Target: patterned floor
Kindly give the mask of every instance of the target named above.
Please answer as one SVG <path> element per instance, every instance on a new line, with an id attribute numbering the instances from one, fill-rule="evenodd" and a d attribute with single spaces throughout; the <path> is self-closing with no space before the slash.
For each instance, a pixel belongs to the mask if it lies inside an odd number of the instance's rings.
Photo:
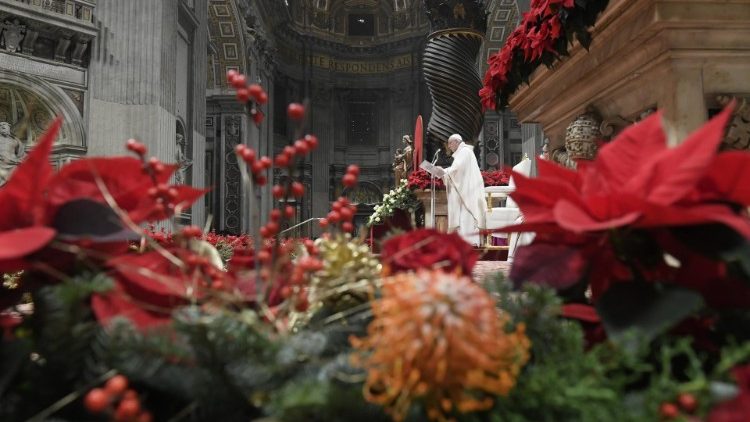
<path id="1" fill-rule="evenodd" d="M 500 271 L 504 272 L 506 276 L 510 268 L 510 264 L 506 261 L 478 261 L 473 270 L 473 275 L 475 280 L 482 280 L 485 275 L 491 274 Z"/>

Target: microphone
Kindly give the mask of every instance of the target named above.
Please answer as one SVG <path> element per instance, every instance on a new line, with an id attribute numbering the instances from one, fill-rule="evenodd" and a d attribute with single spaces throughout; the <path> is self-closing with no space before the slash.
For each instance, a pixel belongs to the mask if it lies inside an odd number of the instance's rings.
<path id="1" fill-rule="evenodd" d="M 438 159 L 438 158 L 440 154 L 441 149 L 438 149 L 434 155 L 432 164 L 434 165 Z"/>

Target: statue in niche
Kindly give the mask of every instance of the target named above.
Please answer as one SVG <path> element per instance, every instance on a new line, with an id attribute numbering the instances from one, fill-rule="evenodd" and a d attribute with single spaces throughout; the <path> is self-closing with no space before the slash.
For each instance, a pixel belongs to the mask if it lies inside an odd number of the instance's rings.
<path id="1" fill-rule="evenodd" d="M 4 185 L 7 181 L 15 167 L 19 164 L 25 155 L 25 148 L 23 143 L 12 134 L 9 122 L 0 122 L 0 186 Z"/>
<path id="2" fill-rule="evenodd" d="M 20 23 L 19 19 L 14 19 L 13 21 L 7 20 L 4 23 L 0 24 L 0 31 L 6 50 L 10 52 L 18 52 L 26 31 L 26 26 Z"/>
<path id="3" fill-rule="evenodd" d="M 193 162 L 186 156 L 186 142 L 183 134 L 177 133 L 176 138 L 177 148 L 175 156 L 178 167 L 175 173 L 175 184 L 185 184 L 187 181 L 187 170 L 191 167 Z"/>
<path id="4" fill-rule="evenodd" d="M 397 149 L 394 159 L 393 167 L 396 185 L 400 185 L 401 180 L 406 178 L 412 169 L 413 153 L 412 138 L 408 135 L 404 135 L 402 139 L 404 146 L 403 150 L 401 149 Z"/>
<path id="5" fill-rule="evenodd" d="M 726 130 L 726 134 L 721 146 L 721 150 L 729 150 L 750 151 L 750 103 L 747 98 L 731 96 L 720 96 L 716 99 L 722 107 L 726 107 L 734 100 L 736 103 L 732 118 Z"/>

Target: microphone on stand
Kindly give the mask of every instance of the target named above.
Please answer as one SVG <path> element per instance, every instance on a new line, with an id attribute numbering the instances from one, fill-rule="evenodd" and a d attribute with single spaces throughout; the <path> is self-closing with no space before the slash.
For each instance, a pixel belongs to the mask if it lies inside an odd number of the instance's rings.
<path id="1" fill-rule="evenodd" d="M 441 149 L 438 149 L 434 155 L 432 163 L 434 166 L 437 161 L 438 160 Z"/>

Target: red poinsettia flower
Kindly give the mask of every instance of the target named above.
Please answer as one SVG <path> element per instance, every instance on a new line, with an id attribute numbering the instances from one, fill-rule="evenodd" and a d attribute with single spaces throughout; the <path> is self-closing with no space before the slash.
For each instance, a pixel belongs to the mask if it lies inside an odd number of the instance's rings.
<path id="1" fill-rule="evenodd" d="M 693 134 L 677 148 L 667 148 L 658 114 L 627 129 L 613 141 L 602 148 L 594 163 L 580 163 L 578 172 L 566 169 L 544 160 L 539 160 L 539 177 L 534 179 L 515 174 L 517 189 L 512 195 L 524 215 L 524 223 L 501 231 L 538 232 L 534 244 L 519 249 L 510 277 L 519 280 L 537 279 L 563 289 L 572 285 L 587 273 L 595 300 L 614 282 L 633 279 L 637 270 L 645 279 L 679 283 L 702 292 L 712 306 L 738 306 L 750 302 L 750 290 L 728 276 L 723 263 L 688 250 L 669 236 L 669 228 L 720 223 L 745 237 L 750 237 L 750 221 L 741 209 L 750 203 L 750 186 L 740 183 L 750 173 L 750 153 L 717 153 L 731 109 L 727 109 Z M 663 263 L 643 267 L 634 259 L 627 266 L 616 247 L 618 230 L 646 230 L 659 247 L 673 255 L 682 265 L 677 269 Z M 731 299 L 721 292 L 720 286 L 734 288 Z M 539 265 L 555 261 L 558 265 Z"/>
<path id="2" fill-rule="evenodd" d="M 470 275 L 479 257 L 476 251 L 456 233 L 445 233 L 432 229 L 419 229 L 400 235 L 392 237 L 383 243 L 381 258 L 386 274 L 390 274 L 421 269 L 442 269 L 447 272 L 459 271 L 465 275 Z"/>
<path id="3" fill-rule="evenodd" d="M 87 158 L 75 161 L 54 175 L 49 160 L 49 155 L 62 123 L 58 117 L 45 133 L 35 147 L 12 175 L 7 184 L 0 189 L 0 199 L 5 204 L 0 211 L 0 271 L 7 272 L 23 269 L 29 265 L 25 257 L 45 247 L 57 234 L 63 240 L 74 240 L 83 236 L 86 228 L 67 220 L 73 218 L 85 225 L 95 223 L 86 219 L 86 212 L 97 212 L 96 217 L 102 216 L 103 208 L 110 206 L 108 199 L 128 215 L 134 223 L 165 218 L 165 214 L 158 206 L 154 198 L 147 193 L 160 184 L 171 193 L 170 206 L 185 208 L 206 192 L 186 186 L 164 186 L 177 166 L 161 165 L 158 173 L 151 174 L 140 160 L 127 157 L 101 158 Z M 77 234 L 66 232 L 72 227 Z"/>

